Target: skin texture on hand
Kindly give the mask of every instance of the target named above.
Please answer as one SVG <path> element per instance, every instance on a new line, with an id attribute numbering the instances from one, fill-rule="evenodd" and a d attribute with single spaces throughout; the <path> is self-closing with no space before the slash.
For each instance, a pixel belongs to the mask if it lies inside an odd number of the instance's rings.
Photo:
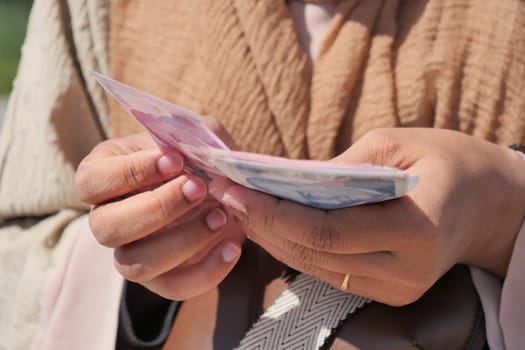
<path id="1" fill-rule="evenodd" d="M 340 288 L 345 275 L 349 274 L 348 291 L 391 305 L 400 306 L 415 301 L 455 264 L 462 263 L 487 269 L 500 276 L 505 276 L 515 239 L 525 215 L 525 196 L 524 161 L 515 157 L 511 150 L 454 131 L 431 129 L 384 129 L 374 131 L 366 135 L 353 146 L 332 161 L 344 163 L 368 163 L 397 167 L 419 178 L 419 183 L 408 196 L 388 202 L 328 211 L 311 208 L 244 188 L 224 179 L 216 179 L 210 185 L 210 193 L 228 209 L 251 239 L 283 263 Z"/>
<path id="2" fill-rule="evenodd" d="M 239 227 L 215 200 L 208 195 L 206 183 L 197 177 L 183 173 L 184 159 L 182 155 L 170 150 L 160 150 L 148 134 L 142 133 L 104 142 L 98 145 L 80 164 L 76 176 L 76 188 L 81 199 L 93 206 L 88 220 L 94 235 L 101 244 L 114 249 L 115 267 L 126 279 L 140 283 L 155 292 L 167 298 L 179 300 L 188 299 L 203 293 L 218 285 L 234 266 L 240 256 L 244 235 Z"/>

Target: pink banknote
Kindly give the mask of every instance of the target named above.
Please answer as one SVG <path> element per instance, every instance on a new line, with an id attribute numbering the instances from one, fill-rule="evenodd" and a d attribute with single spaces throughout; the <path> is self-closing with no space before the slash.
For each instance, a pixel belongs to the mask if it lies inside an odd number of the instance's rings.
<path id="1" fill-rule="evenodd" d="M 179 106 L 149 95 L 103 75 L 92 71 L 93 76 L 121 105 L 149 131 L 160 147 L 171 147 L 183 153 L 189 165 L 188 170 L 209 179 L 215 176 L 224 176 L 244 186 L 313 207 L 328 209 L 333 209 L 388 200 L 400 197 L 411 191 L 417 182 L 416 178 L 399 169 L 365 164 L 347 164 L 306 160 L 296 160 L 251 153 L 232 151 L 192 112 Z"/>

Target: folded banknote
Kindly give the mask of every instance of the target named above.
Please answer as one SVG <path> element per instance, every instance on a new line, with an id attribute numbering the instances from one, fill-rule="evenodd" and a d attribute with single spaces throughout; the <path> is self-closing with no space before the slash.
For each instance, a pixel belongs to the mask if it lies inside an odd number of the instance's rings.
<path id="1" fill-rule="evenodd" d="M 241 185 L 285 199 L 321 209 L 334 209 L 389 200 L 403 196 L 411 191 L 417 183 L 417 178 L 399 169 L 367 164 L 344 164 L 325 161 L 295 160 L 252 153 L 233 151 L 191 111 L 158 98 L 151 96 L 101 74 L 91 71 L 93 75 L 109 94 L 113 96 L 125 109 L 147 129 L 160 147 L 174 148 L 185 156 L 187 163 L 187 171 L 197 174 L 207 180 L 217 176 L 226 177 Z"/>

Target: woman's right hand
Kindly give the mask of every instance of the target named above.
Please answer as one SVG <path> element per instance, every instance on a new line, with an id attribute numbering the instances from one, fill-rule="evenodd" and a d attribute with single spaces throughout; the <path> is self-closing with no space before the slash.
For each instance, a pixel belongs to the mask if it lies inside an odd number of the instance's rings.
<path id="1" fill-rule="evenodd" d="M 170 150 L 160 150 L 148 134 L 143 133 L 102 142 L 79 165 L 76 176 L 76 188 L 81 199 L 93 206 L 88 220 L 94 235 L 101 244 L 114 249 L 114 259 L 117 270 L 128 280 L 140 283 L 149 289 L 167 298 L 178 300 L 184 300 L 201 294 L 218 285 L 233 267 L 239 258 L 244 237 L 240 229 L 228 216 L 217 202 L 209 197 L 205 182 L 193 175 L 183 174 L 184 161 L 182 155 Z"/>

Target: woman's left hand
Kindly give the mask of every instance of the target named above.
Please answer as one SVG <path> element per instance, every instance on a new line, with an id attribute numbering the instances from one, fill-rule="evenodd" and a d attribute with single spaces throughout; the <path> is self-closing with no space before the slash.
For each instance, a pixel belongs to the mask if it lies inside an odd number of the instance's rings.
<path id="1" fill-rule="evenodd" d="M 367 163 L 397 167 L 419 178 L 419 183 L 411 193 L 403 198 L 381 203 L 328 211 L 311 208 L 245 188 L 224 179 L 215 179 L 210 186 L 210 192 L 232 212 L 249 237 L 279 260 L 291 267 L 325 281 L 341 289 L 345 274 L 349 276 L 346 290 L 387 304 L 399 306 L 414 302 L 425 292 L 454 264 L 463 263 L 487 269 L 501 276 L 505 275 L 515 239 L 525 213 L 525 180 L 523 176 L 525 161 L 508 149 L 457 132 L 432 129 L 384 129 L 370 132 L 344 153 L 331 161 L 346 163 Z"/>

